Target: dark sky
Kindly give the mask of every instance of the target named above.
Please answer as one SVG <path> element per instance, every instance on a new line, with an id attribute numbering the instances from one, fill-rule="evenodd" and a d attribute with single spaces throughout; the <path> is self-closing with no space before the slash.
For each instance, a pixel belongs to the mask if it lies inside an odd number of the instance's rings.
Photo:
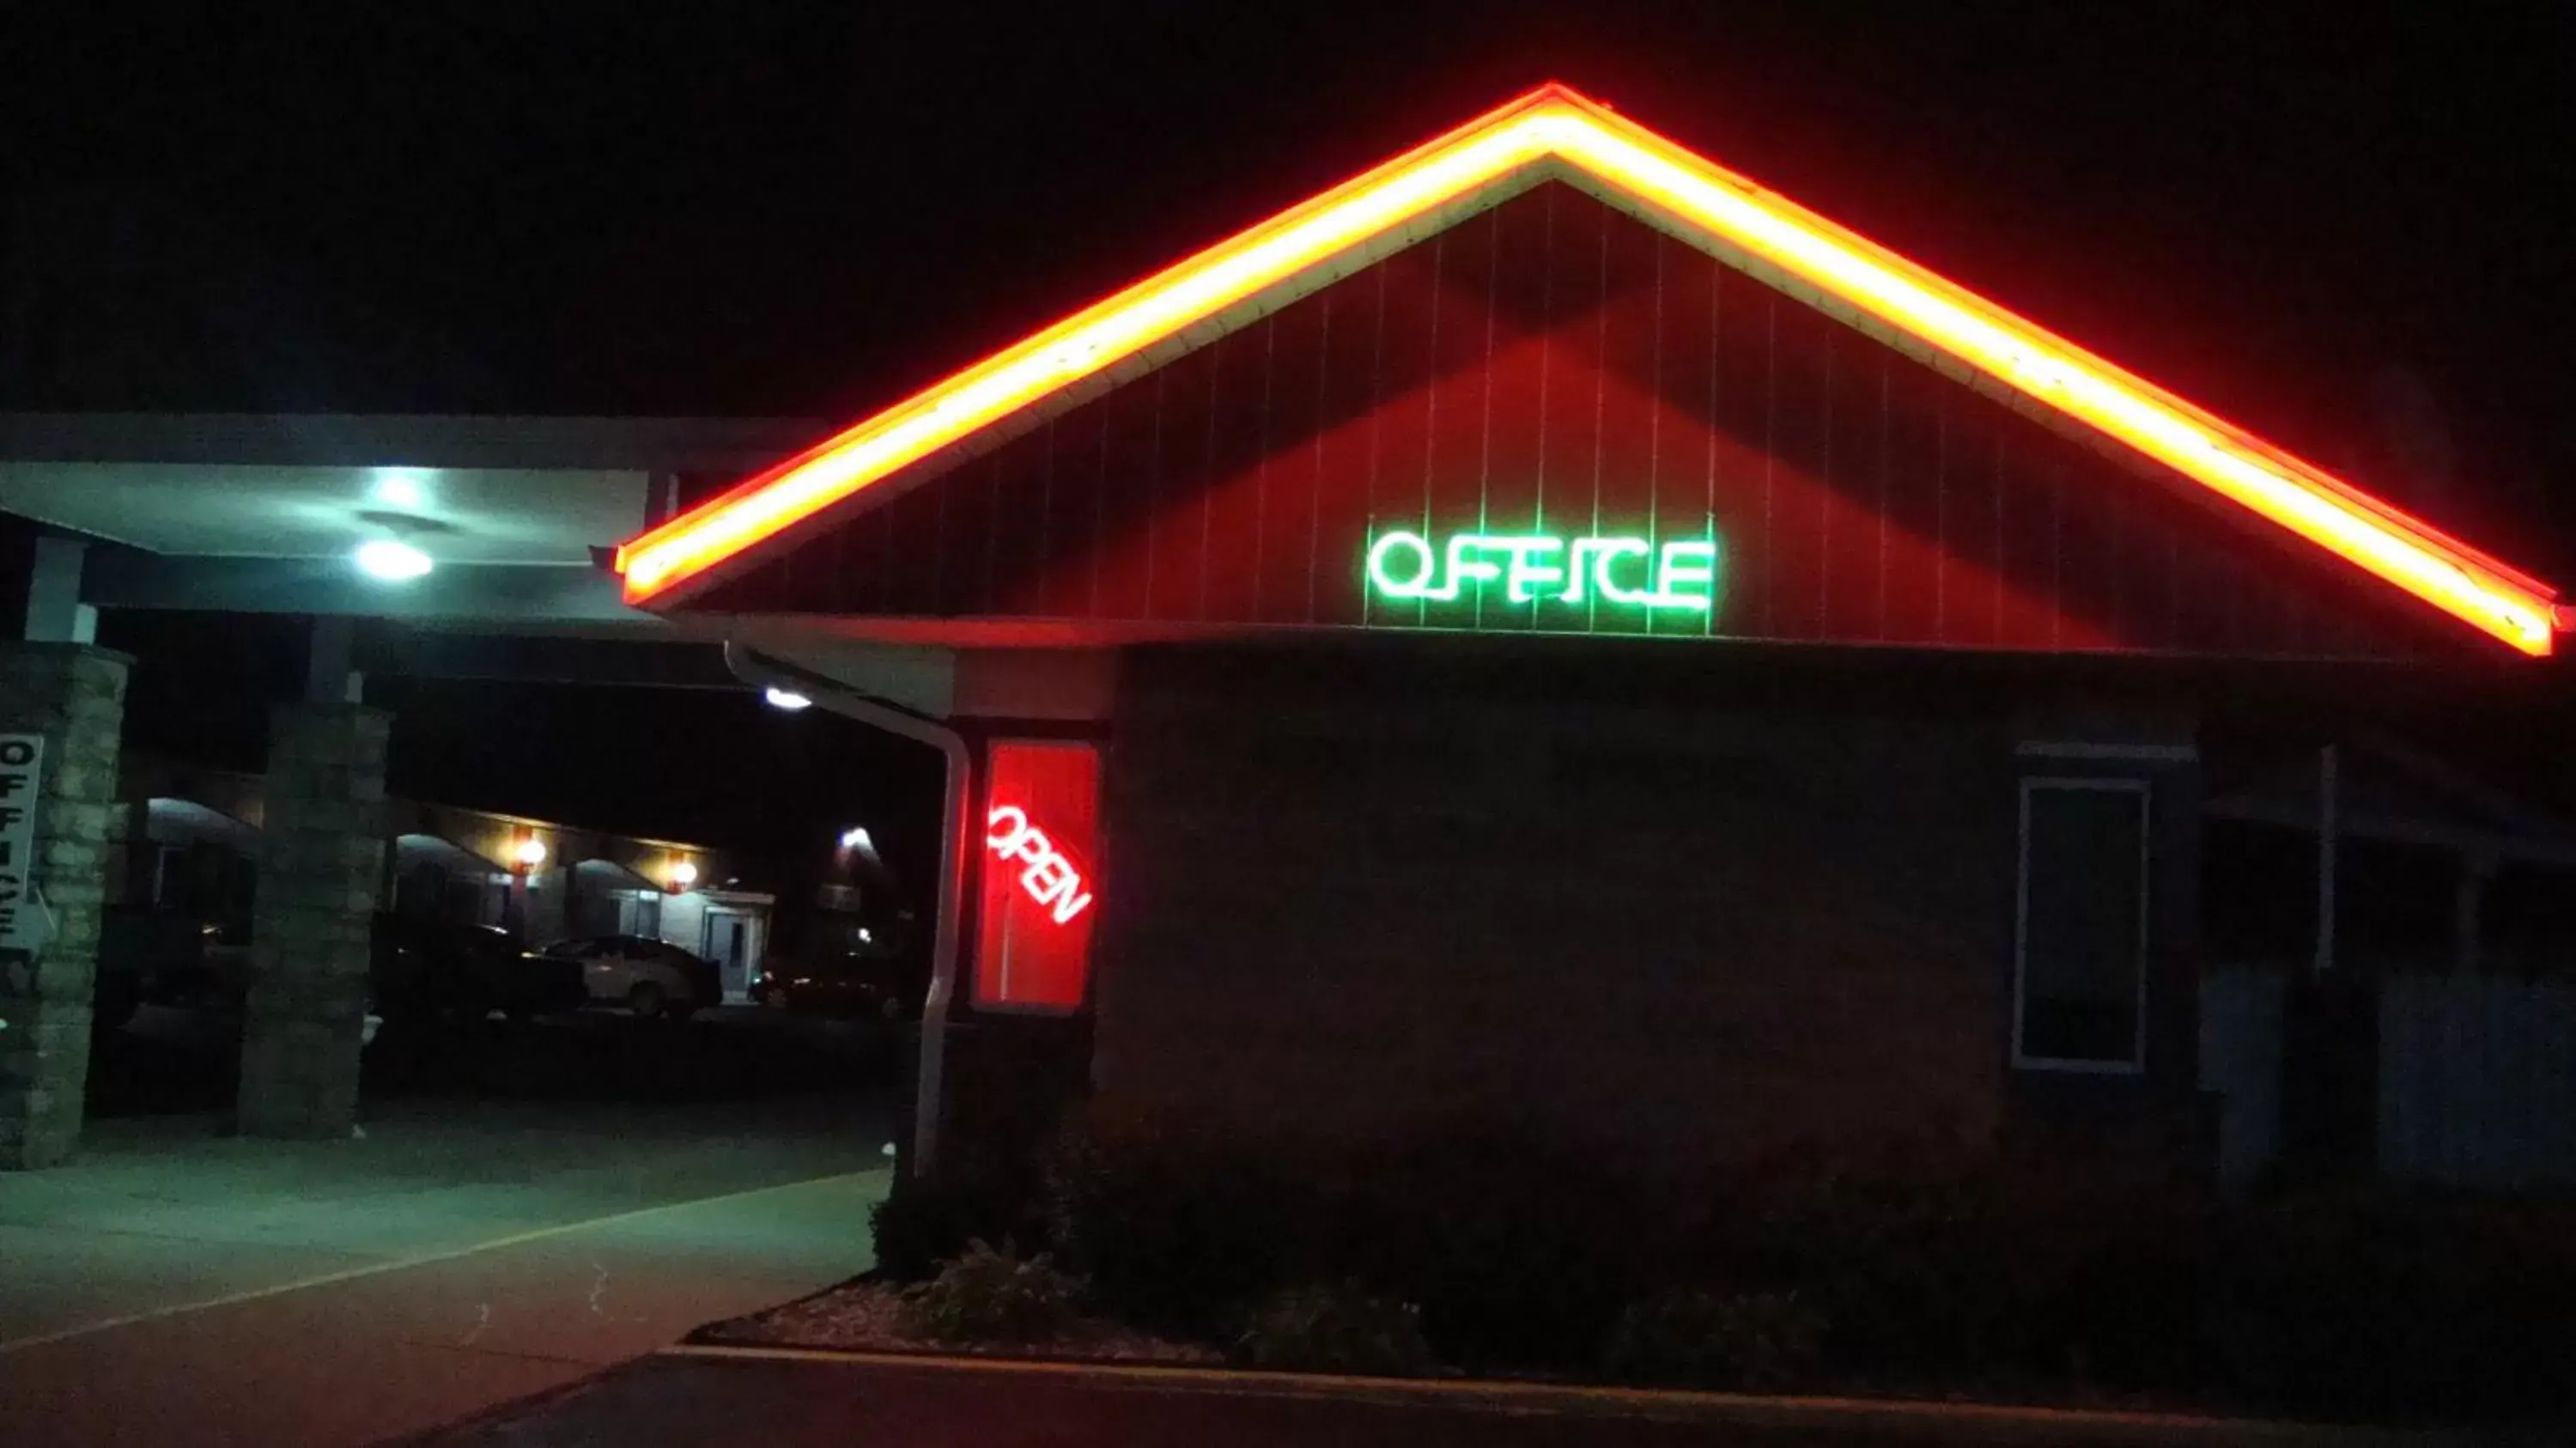
<path id="1" fill-rule="evenodd" d="M 2576 283 L 2554 207 L 2576 178 L 2576 7 L 2553 5 L 1786 3 L 1187 4 L 869 5 L 14 6 L 1 113 L 26 236 L 74 238 L 40 260 L 18 405 L 218 405 L 848 416 L 1547 77 L 1558 77 L 2330 466 L 2389 472 L 2387 433 L 2449 432 L 2459 457 L 2455 495 L 2424 500 L 2499 550 L 2550 565 L 2570 551 L 2523 532 L 2576 519 L 2544 486 L 2576 465 L 2576 427 L 2560 418 L 2576 372 L 2556 338 L 2576 328 Z M 125 344 L 127 366 L 44 366 L 144 325 L 172 335 Z"/>
<path id="2" fill-rule="evenodd" d="M 255 408 L 788 415 L 843 420 L 1544 79 L 1558 78 L 2274 439 L 2386 491 L 2540 572 L 2576 578 L 2576 361 L 2576 281 L 2559 204 L 2576 176 L 2576 8 L 2563 4 L 1666 3 L 1606 0 L 1270 5 L 1156 2 L 1119 5 L 24 5 L 0 7 L 0 304 L 0 407 Z M 761 720 L 726 737 L 756 748 Z"/>

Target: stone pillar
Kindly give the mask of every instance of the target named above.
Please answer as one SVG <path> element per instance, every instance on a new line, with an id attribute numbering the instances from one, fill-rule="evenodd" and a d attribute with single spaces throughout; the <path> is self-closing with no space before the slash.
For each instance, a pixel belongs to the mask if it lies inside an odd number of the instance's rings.
<path id="1" fill-rule="evenodd" d="M 323 1139 L 347 1137 L 355 1123 L 372 920 L 382 880 L 385 757 L 390 715 L 352 703 L 307 702 L 277 706 L 273 713 L 253 929 L 252 972 L 242 1047 L 238 1118 L 243 1135 Z"/>
<path id="2" fill-rule="evenodd" d="M 35 859 L 0 866 L 21 909 L 39 899 L 51 918 L 50 937 L 34 952 L 0 950 L 0 1142 L 0 1169 L 38 1168 L 66 1161 L 77 1145 L 83 1118 L 96 964 L 110 835 L 114 826 L 124 690 L 131 661 L 126 655 L 81 644 L 0 642 L 0 733 L 40 734 L 45 742 L 35 799 Z"/>

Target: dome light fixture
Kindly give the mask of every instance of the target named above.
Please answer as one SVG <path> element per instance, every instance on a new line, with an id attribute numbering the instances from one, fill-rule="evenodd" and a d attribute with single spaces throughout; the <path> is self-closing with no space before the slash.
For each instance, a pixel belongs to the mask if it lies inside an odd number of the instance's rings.
<path id="1" fill-rule="evenodd" d="M 375 471 L 372 492 L 375 501 L 386 507 L 408 511 L 416 511 L 428 505 L 422 470 L 407 468 L 380 468 Z"/>
<path id="2" fill-rule="evenodd" d="M 800 711 L 809 707 L 813 701 L 809 696 L 795 691 L 774 686 L 765 688 L 763 697 L 770 706 L 788 712 Z"/>

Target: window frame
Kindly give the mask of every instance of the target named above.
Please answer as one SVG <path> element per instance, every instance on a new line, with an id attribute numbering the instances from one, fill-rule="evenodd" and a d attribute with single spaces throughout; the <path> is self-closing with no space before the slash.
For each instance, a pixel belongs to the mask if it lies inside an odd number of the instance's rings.
<path id="1" fill-rule="evenodd" d="M 2012 1069 L 2093 1075 L 2142 1076 L 2146 1072 L 2154 899 L 2153 856 L 2155 791 L 2153 781 L 2141 777 L 2026 775 L 2019 779 L 2016 865 L 2014 951 L 2009 1050 Z M 2129 1058 L 2117 1061 L 2030 1055 L 2023 1049 L 2026 1018 L 2031 876 L 2031 826 L 2034 794 L 2043 789 L 2073 792 L 2117 793 L 2137 796 L 2139 831 L 2138 870 L 2138 930 L 2135 961 L 2135 1026 Z"/>

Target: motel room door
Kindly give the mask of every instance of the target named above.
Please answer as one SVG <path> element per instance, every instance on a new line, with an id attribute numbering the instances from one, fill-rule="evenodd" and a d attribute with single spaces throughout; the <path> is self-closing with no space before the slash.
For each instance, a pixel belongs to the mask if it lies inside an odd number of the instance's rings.
<path id="1" fill-rule="evenodd" d="M 723 996 L 729 1004 L 747 999 L 751 977 L 760 957 L 760 918 L 752 913 L 711 908 L 705 915 L 703 955 L 718 965 Z"/>

